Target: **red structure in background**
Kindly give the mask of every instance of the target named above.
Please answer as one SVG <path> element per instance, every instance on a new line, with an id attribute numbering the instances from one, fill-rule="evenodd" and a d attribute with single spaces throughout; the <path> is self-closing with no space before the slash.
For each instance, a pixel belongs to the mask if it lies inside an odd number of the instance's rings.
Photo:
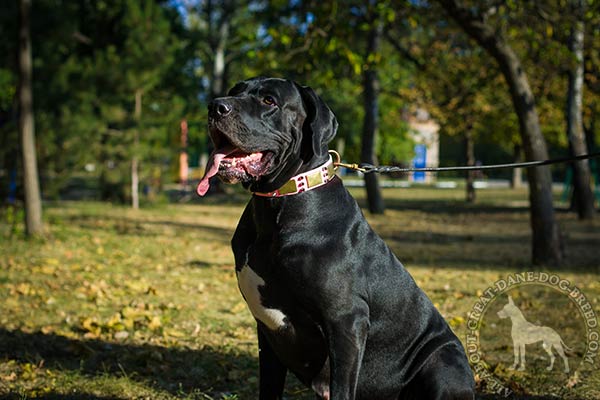
<path id="1" fill-rule="evenodd" d="M 181 143 L 181 147 L 179 161 L 179 179 L 181 184 L 185 187 L 188 185 L 188 172 L 189 168 L 187 148 L 188 142 L 188 125 L 185 119 L 180 122 L 181 134 L 180 139 Z"/>

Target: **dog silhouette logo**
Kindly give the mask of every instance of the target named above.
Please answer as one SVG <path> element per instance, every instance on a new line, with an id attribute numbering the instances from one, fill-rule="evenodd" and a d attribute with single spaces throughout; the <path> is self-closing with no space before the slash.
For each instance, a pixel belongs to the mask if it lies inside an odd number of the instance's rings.
<path id="1" fill-rule="evenodd" d="M 540 271 L 523 271 L 502 276 L 485 288 L 477 290 L 477 298 L 466 319 L 465 350 L 481 390 L 507 397 L 514 393 L 513 388 L 532 388 L 537 391 L 542 390 L 548 393 L 558 393 L 564 390 L 572 390 L 583 398 L 598 398 L 596 386 L 581 384 L 591 371 L 597 370 L 600 347 L 600 325 L 593 306 L 594 298 L 589 299 L 577 283 L 555 273 Z"/>
<path id="2" fill-rule="evenodd" d="M 514 358 L 514 362 L 510 369 L 517 369 L 524 372 L 526 364 L 526 345 L 535 344 L 542 341 L 542 346 L 550 358 L 550 365 L 545 368 L 549 371 L 553 370 L 555 359 L 553 348 L 562 359 L 564 364 L 564 372 L 569 374 L 570 370 L 568 360 L 565 350 L 572 351 L 564 342 L 558 333 L 553 329 L 547 326 L 535 325 L 527 320 L 520 309 L 514 302 L 511 296 L 508 296 L 508 302 L 497 314 L 500 319 L 510 319 L 512 324 L 511 333 L 513 344 Z"/>

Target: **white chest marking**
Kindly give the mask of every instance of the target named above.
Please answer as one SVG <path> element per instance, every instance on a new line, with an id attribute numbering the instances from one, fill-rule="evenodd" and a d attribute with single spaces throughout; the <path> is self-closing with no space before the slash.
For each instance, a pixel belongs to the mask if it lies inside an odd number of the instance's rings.
<path id="1" fill-rule="evenodd" d="M 279 310 L 272 308 L 268 308 L 264 307 L 261 301 L 261 295 L 259 291 L 259 287 L 265 286 L 265 281 L 248 266 L 246 264 L 237 274 L 238 283 L 240 290 L 244 297 L 252 314 L 259 320 L 272 330 L 276 330 L 281 327 L 285 326 L 285 315 Z"/>

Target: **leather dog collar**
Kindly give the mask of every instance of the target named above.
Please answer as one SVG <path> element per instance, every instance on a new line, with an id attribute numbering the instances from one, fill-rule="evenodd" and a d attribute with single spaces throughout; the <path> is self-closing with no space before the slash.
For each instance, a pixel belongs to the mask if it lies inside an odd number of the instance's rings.
<path id="1" fill-rule="evenodd" d="M 316 168 L 301 174 L 294 176 L 278 189 L 274 191 L 265 193 L 258 192 L 254 192 L 255 195 L 265 197 L 280 197 L 292 195 L 311 190 L 324 185 L 330 181 L 335 175 L 335 169 L 331 155 L 328 161 L 324 164 Z"/>

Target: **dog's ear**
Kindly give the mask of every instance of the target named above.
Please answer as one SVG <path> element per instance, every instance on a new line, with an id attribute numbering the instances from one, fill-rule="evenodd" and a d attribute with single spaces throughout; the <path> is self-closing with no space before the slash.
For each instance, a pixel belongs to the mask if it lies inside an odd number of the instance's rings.
<path id="1" fill-rule="evenodd" d="M 307 116 L 302 127 L 303 135 L 303 141 L 302 146 L 303 158 L 306 157 L 305 162 L 313 157 L 321 159 L 327 156 L 328 144 L 333 138 L 337 131 L 338 123 L 334 114 L 322 99 L 316 94 L 312 88 L 305 86 L 296 85 L 299 91 Z"/>
<path id="2" fill-rule="evenodd" d="M 512 298 L 509 294 L 508 298 L 509 304 L 514 305 L 514 303 Z"/>

